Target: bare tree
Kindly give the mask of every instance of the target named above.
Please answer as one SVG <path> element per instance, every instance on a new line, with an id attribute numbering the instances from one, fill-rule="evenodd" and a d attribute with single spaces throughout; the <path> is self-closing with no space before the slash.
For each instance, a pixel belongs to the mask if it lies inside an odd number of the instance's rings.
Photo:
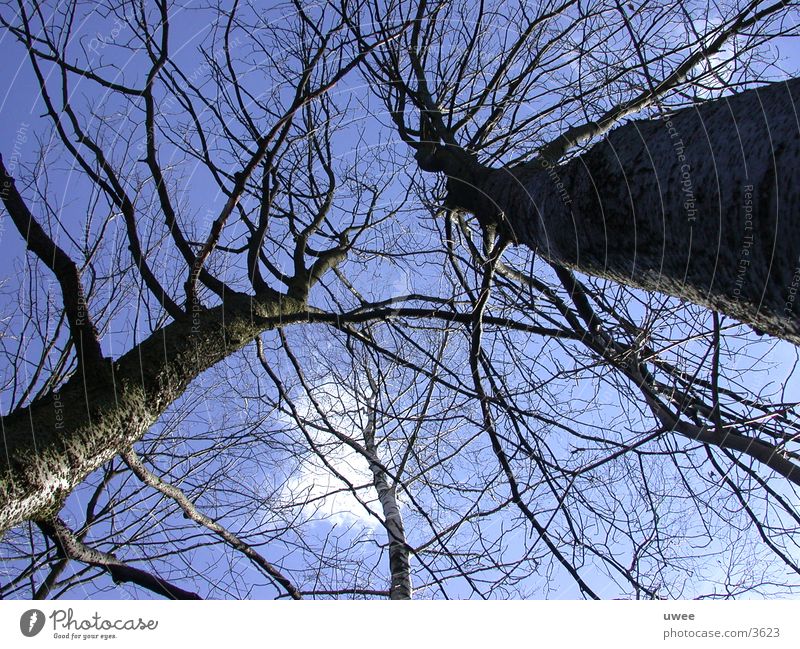
<path id="1" fill-rule="evenodd" d="M 26 247 L 24 281 L 4 295 L 4 462 L 0 485 L 4 597 L 90 596 L 122 583 L 165 597 L 542 597 L 554 592 L 581 597 L 727 597 L 794 593 L 800 571 L 796 494 L 800 473 L 793 366 L 775 358 L 796 355 L 797 329 L 792 214 L 799 128 L 793 116 L 798 82 L 758 85 L 781 74 L 773 43 L 796 31 L 791 2 L 623 3 L 611 0 L 503 4 L 438 2 L 292 4 L 278 7 L 121 3 L 25 3 L 3 2 L 0 22 L 25 55 L 49 129 L 41 128 L 37 157 L 0 164 L 3 205 Z M 194 17 L 197 43 L 188 57 L 178 34 L 182 12 Z"/>
<path id="2" fill-rule="evenodd" d="M 747 74 L 756 66 L 748 54 L 768 39 L 796 27 L 786 13 L 794 3 L 734 2 L 713 5 L 714 20 L 691 18 L 709 10 L 684 2 L 659 7 L 624 5 L 620 2 L 579 3 L 570 1 L 542 3 L 531 13 L 523 3 L 508 19 L 515 36 L 485 28 L 496 12 L 482 3 L 471 12 L 450 3 L 415 3 L 417 21 L 406 37 L 373 52 L 371 69 L 383 83 L 381 93 L 398 126 L 399 133 L 414 150 L 421 170 L 447 173 L 446 205 L 473 213 L 484 226 L 498 229 L 506 239 L 531 247 L 554 263 L 596 276 L 672 295 L 723 312 L 773 335 L 799 342 L 798 317 L 789 293 L 797 267 L 798 246 L 792 224 L 799 140 L 796 110 L 798 84 L 796 80 L 741 92 L 725 100 L 703 102 L 676 112 L 687 87 L 710 88 L 711 95 L 755 80 Z M 656 116 L 614 130 L 591 150 L 558 165 L 577 146 L 598 140 L 628 116 L 648 111 Z M 557 116 L 559 132 L 550 141 L 540 141 L 553 115 Z M 580 68 L 578 81 L 562 69 Z M 601 66 L 608 78 L 595 81 Z M 408 125 L 414 113 L 420 128 Z"/>

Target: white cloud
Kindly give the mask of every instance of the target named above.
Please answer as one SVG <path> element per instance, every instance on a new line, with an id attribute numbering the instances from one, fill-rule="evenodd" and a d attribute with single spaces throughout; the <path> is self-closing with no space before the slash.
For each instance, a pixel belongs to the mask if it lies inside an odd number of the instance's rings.
<path id="1" fill-rule="evenodd" d="M 365 504 L 382 518 L 382 513 L 372 481 L 373 477 L 365 457 L 332 433 L 307 427 L 306 431 L 320 454 L 309 454 L 294 469 L 279 491 L 278 502 L 284 505 L 303 503 L 303 516 L 338 525 L 358 525 L 375 529 L 382 526 L 381 520 L 366 509 Z M 327 380 L 318 382 L 319 387 L 314 391 L 314 398 L 328 422 L 340 434 L 348 437 L 363 447 L 364 442 L 357 412 L 359 405 L 353 394 L 330 376 Z M 323 424 L 321 415 L 307 397 L 294 402 L 300 416 L 308 421 Z M 298 429 L 297 435 L 303 435 Z M 344 480 L 337 477 L 337 472 Z"/>

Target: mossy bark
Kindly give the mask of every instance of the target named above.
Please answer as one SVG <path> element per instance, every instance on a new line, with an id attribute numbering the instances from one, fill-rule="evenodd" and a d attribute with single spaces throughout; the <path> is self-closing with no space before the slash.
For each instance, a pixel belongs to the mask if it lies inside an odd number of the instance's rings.
<path id="1" fill-rule="evenodd" d="M 184 320 L 173 322 L 155 332 L 120 358 L 85 376 L 79 371 L 59 391 L 1 418 L 5 447 L 0 455 L 0 533 L 26 520 L 48 519 L 59 510 L 64 498 L 90 473 L 138 440 L 158 418 L 185 390 L 191 381 L 207 369 L 243 347 L 261 332 L 276 325 L 282 317 L 295 316 L 306 311 L 304 303 L 289 298 L 258 300 L 236 295 L 221 306 L 192 313 Z"/>

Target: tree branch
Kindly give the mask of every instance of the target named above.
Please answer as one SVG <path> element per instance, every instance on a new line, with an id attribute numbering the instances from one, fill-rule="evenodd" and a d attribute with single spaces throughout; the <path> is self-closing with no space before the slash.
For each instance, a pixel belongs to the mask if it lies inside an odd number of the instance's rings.
<path id="1" fill-rule="evenodd" d="M 283 587 L 294 600 L 303 598 L 296 586 L 281 572 L 253 548 L 223 526 L 199 511 L 194 503 L 178 488 L 164 481 L 146 468 L 140 458 L 132 448 L 120 454 L 124 461 L 137 477 L 149 486 L 175 501 L 180 507 L 188 518 L 205 527 L 221 538 L 230 546 L 243 554 Z"/>
<path id="2" fill-rule="evenodd" d="M 140 569 L 130 566 L 116 558 L 113 554 L 100 551 L 92 548 L 83 543 L 61 519 L 56 518 L 51 521 L 41 521 L 37 523 L 42 531 L 55 542 L 64 556 L 74 560 L 105 569 L 116 583 L 129 582 L 170 599 L 181 600 L 201 600 L 200 596 L 193 592 L 187 591 L 172 584 L 157 576 Z"/>

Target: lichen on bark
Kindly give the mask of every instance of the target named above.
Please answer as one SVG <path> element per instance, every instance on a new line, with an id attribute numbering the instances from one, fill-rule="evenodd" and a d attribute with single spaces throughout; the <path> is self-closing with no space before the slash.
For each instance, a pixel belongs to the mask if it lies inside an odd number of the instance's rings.
<path id="1" fill-rule="evenodd" d="M 64 497 L 90 473 L 141 438 L 148 429 L 185 390 L 191 382 L 209 368 L 239 350 L 261 332 L 278 324 L 282 317 L 304 313 L 307 308 L 303 302 L 286 297 L 263 299 L 236 296 L 219 306 L 202 310 L 183 320 L 172 322 L 158 330 L 101 371 L 87 375 L 75 374 L 58 391 L 17 410 L 2 418 L 5 448 L 0 460 L 0 533 L 26 520 L 49 519 L 59 509 Z"/>

